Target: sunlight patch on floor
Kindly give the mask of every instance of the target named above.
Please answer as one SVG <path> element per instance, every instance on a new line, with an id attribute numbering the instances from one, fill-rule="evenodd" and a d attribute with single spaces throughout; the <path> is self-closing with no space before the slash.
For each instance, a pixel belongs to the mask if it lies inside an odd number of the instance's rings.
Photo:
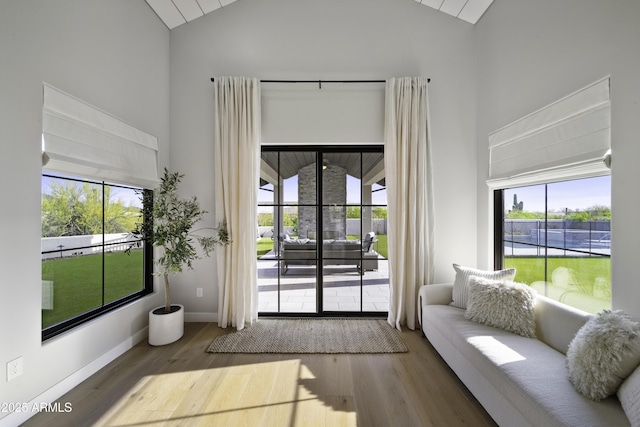
<path id="1" fill-rule="evenodd" d="M 338 391 L 325 386 L 324 381 L 314 375 L 312 366 L 302 364 L 301 359 L 295 359 L 219 367 L 201 370 L 189 370 L 176 362 L 176 371 L 142 378 L 118 401 L 104 415 L 96 425 L 107 426 L 200 425 L 204 426 L 219 425 L 284 426 L 356 426 L 355 400 L 350 392 L 343 395 L 328 394 Z"/>

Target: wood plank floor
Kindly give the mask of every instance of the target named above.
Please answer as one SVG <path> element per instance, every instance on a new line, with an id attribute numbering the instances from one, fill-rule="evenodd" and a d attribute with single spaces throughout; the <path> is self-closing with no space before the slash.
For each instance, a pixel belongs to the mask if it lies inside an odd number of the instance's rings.
<path id="1" fill-rule="evenodd" d="M 40 413 L 26 422 L 25 426 L 255 426 L 404 426 L 496 426 L 493 421 L 418 331 L 404 331 L 401 336 L 409 349 L 409 353 L 332 355 L 248 354 L 211 354 L 204 351 L 221 330 L 214 323 L 186 323 L 184 338 L 175 343 L 161 347 L 154 347 L 142 342 L 109 364 L 57 401 L 72 404 L 72 411 L 68 413 Z"/>

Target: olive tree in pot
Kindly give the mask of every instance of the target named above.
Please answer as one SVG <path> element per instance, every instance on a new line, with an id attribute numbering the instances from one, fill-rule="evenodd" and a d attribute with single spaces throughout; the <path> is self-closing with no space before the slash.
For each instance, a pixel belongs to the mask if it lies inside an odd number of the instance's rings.
<path id="1" fill-rule="evenodd" d="M 196 196 L 182 200 L 178 195 L 178 187 L 183 175 L 176 172 L 170 173 L 166 167 L 160 185 L 155 191 L 142 193 L 143 207 L 141 215 L 151 220 L 139 222 L 132 233 L 155 247 L 161 248 L 162 252 L 154 262 L 158 269 L 153 274 L 163 278 L 165 291 L 165 306 L 149 311 L 149 344 L 154 345 L 162 345 L 171 343 L 182 337 L 184 330 L 184 306 L 171 304 L 170 275 L 182 272 L 185 267 L 191 269 L 193 261 L 202 257 L 198 252 L 196 243 L 201 247 L 205 256 L 209 256 L 217 244 L 224 245 L 231 243 L 225 222 L 215 228 L 202 228 L 194 230 L 195 224 L 201 220 L 207 212 L 201 209 Z M 205 231 L 213 232 L 211 236 L 202 236 Z"/>

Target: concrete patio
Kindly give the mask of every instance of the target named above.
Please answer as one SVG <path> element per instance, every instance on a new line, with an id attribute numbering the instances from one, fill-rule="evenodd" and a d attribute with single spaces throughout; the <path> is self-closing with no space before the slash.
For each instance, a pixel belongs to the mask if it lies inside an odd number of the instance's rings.
<path id="1" fill-rule="evenodd" d="M 362 276 L 355 267 L 335 266 L 325 266 L 323 277 L 323 312 L 387 312 L 389 301 L 388 260 L 378 259 L 378 270 L 367 271 Z M 279 276 L 278 261 L 273 257 L 266 256 L 258 260 L 258 302 L 259 312 L 266 313 L 315 313 L 317 303 L 316 266 L 298 266 L 289 268 L 286 273 Z M 280 281 L 280 307 L 278 311 L 278 277 Z"/>

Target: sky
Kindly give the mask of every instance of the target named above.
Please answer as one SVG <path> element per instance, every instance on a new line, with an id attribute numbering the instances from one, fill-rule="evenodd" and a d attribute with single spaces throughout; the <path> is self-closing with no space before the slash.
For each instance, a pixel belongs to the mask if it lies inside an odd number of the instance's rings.
<path id="1" fill-rule="evenodd" d="M 596 205 L 611 206 L 610 194 L 611 190 L 610 176 L 599 177 L 548 184 L 548 211 L 581 210 Z M 511 210 L 514 194 L 517 195 L 518 202 L 523 201 L 523 211 L 540 212 L 545 212 L 545 202 L 544 185 L 506 189 L 504 195 L 505 210 Z"/>

